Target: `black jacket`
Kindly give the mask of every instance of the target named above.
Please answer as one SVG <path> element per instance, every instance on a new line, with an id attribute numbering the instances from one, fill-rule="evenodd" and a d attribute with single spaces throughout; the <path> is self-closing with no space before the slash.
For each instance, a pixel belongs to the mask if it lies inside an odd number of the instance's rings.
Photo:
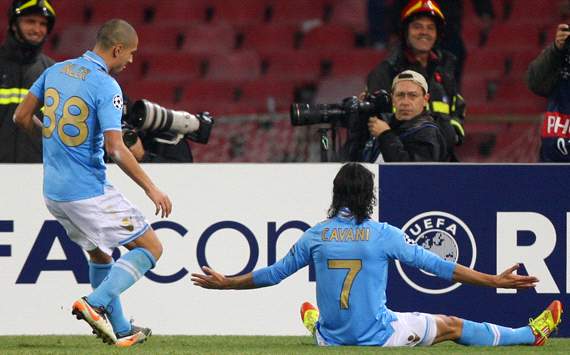
<path id="1" fill-rule="evenodd" d="M 558 50 L 553 43 L 543 51 L 529 66 L 527 76 L 528 86 L 535 94 L 549 98 L 541 129 L 540 162 L 557 162 L 570 163 L 570 139 L 568 139 L 570 132 L 570 81 L 570 53 Z"/>
<path id="2" fill-rule="evenodd" d="M 13 121 L 13 115 L 17 105 L 21 102 L 27 91 L 44 70 L 55 62 L 52 59 L 41 53 L 41 48 L 33 49 L 26 49 L 8 33 L 6 39 L 0 48 L 0 163 L 42 163 L 42 155 L 41 138 L 32 138 L 23 131 L 16 127 Z M 37 117 L 41 117 L 40 112 Z"/>
<path id="3" fill-rule="evenodd" d="M 465 116 L 466 105 L 463 97 L 459 94 L 455 77 L 455 56 L 449 52 L 437 50 L 432 52 L 427 67 L 425 68 L 401 47 L 393 51 L 390 56 L 379 64 L 368 74 L 367 81 L 367 91 L 372 93 L 382 89 L 391 92 L 392 82 L 396 75 L 405 70 L 413 70 L 423 75 L 428 83 L 430 96 L 429 111 L 450 117 L 450 122 L 457 132 L 455 139 L 455 143 L 460 144 L 464 136 L 464 131 L 463 127 Z"/>
<path id="4" fill-rule="evenodd" d="M 527 83 L 530 90 L 537 95 L 547 98 L 553 94 L 557 86 L 561 82 L 563 75 L 568 75 L 568 69 L 564 70 L 563 69 L 565 58 L 568 54 L 563 51 L 557 49 L 554 44 L 551 44 L 541 52 L 541 54 L 530 63 L 527 73 Z M 566 63 L 566 67 L 570 67 L 570 65 Z"/>
<path id="5" fill-rule="evenodd" d="M 426 69 L 410 55 L 401 48 L 396 48 L 385 60 L 380 63 L 368 74 L 367 81 L 367 91 L 372 93 L 381 89 L 391 92 L 392 82 L 396 75 L 405 70 L 413 70 L 423 75 L 428 83 L 430 95 L 430 103 L 437 102 L 442 102 L 452 106 L 453 97 L 458 94 L 454 75 L 455 65 L 455 58 L 450 52 L 437 50 L 432 53 Z"/>
<path id="6" fill-rule="evenodd" d="M 382 155 L 382 160 L 386 162 L 449 162 L 451 158 L 448 145 L 444 136 L 439 126 L 429 113 L 425 112 L 410 120 L 402 121 L 395 119 L 394 114 L 390 114 L 385 117 L 389 124 L 391 129 L 384 132 L 377 137 L 370 140 L 366 145 L 363 155 L 363 161 L 368 162 L 377 162 L 380 154 Z"/>

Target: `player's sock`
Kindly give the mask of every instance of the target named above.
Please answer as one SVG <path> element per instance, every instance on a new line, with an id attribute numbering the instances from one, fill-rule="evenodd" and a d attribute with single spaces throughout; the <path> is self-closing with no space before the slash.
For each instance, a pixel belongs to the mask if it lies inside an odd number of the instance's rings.
<path id="1" fill-rule="evenodd" d="M 114 263 L 107 277 L 101 283 L 91 294 L 87 296 L 87 302 L 94 307 L 100 306 L 107 307 L 113 298 L 117 297 L 123 292 L 131 286 L 156 264 L 154 256 L 147 250 L 143 248 L 135 248 L 124 255 Z"/>
<path id="2" fill-rule="evenodd" d="M 493 346 L 502 345 L 532 344 L 534 342 L 535 338 L 529 326 L 518 328 L 510 328 L 488 323 L 478 323 L 467 320 L 463 320 L 463 327 L 461 335 L 457 342 L 464 345 Z"/>
<path id="3" fill-rule="evenodd" d="M 131 324 L 124 314 L 120 300 L 120 297 L 114 297 L 106 308 L 108 313 L 109 319 L 114 331 L 121 334 L 130 332 L 131 328 Z M 104 264 L 100 264 L 89 262 L 89 274 L 91 286 L 95 289 L 98 287 L 108 274 L 114 263 Z"/>

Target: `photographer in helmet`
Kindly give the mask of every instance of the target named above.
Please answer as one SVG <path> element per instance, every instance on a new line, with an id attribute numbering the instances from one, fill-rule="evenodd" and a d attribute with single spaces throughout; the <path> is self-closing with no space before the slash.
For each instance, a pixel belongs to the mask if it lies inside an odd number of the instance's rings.
<path id="1" fill-rule="evenodd" d="M 570 162 L 570 44 L 570 25 L 560 23 L 557 27 L 554 42 L 545 49 L 540 54 L 529 66 L 527 74 L 528 88 L 537 95 L 548 98 L 548 104 L 541 130 L 541 138 L 540 161 L 545 162 Z"/>
<path id="2" fill-rule="evenodd" d="M 371 117 L 368 122 L 369 131 L 372 138 L 367 143 L 364 149 L 362 161 L 371 163 L 386 162 L 449 162 L 452 154 L 452 147 L 448 146 L 443 130 L 445 126 L 438 123 L 425 108 L 430 96 L 425 78 L 420 74 L 411 70 L 406 70 L 395 77 L 391 87 L 392 97 L 395 113 L 382 114 L 382 119 Z"/>
<path id="3" fill-rule="evenodd" d="M 463 122 L 465 117 L 465 103 L 458 91 L 455 75 L 456 65 L 456 59 L 450 52 L 439 49 L 445 23 L 445 16 L 436 2 L 431 0 L 411 0 L 403 10 L 401 14 L 401 46 L 394 49 L 387 59 L 383 61 L 370 72 L 367 79 L 367 92 L 373 92 L 383 90 L 389 91 L 395 76 L 405 70 L 412 70 L 423 75 L 429 84 L 430 92 L 428 107 L 429 111 L 435 114 L 449 116 L 451 125 L 455 128 L 455 133 L 450 140 L 451 144 L 461 144 L 464 136 Z"/>
<path id="4" fill-rule="evenodd" d="M 32 138 L 14 124 L 13 117 L 16 108 L 27 93 L 29 88 L 45 69 L 53 64 L 53 60 L 42 53 L 42 49 L 47 37 L 54 27 L 56 14 L 49 0 L 14 0 L 8 12 L 8 26 L 6 39 L 0 47 L 0 143 L 0 163 L 42 163 L 41 137 Z"/>

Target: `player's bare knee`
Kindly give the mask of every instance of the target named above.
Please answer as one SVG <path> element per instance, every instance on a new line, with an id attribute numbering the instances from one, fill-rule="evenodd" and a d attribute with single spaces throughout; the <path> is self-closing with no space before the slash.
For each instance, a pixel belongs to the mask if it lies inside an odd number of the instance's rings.
<path id="1" fill-rule="evenodd" d="M 453 316 L 447 316 L 447 323 L 449 328 L 450 336 L 451 339 L 457 339 L 461 336 L 463 324 L 463 320 L 460 318 Z"/>
<path id="2" fill-rule="evenodd" d="M 444 315 L 437 315 L 438 338 L 438 342 L 446 340 L 453 340 L 457 339 L 461 336 L 462 328 L 463 323 L 461 319 L 457 317 Z"/>
<path id="3" fill-rule="evenodd" d="M 157 239 L 157 244 L 153 249 L 155 250 L 151 251 L 156 260 L 158 261 L 162 255 L 163 251 L 163 245 Z"/>

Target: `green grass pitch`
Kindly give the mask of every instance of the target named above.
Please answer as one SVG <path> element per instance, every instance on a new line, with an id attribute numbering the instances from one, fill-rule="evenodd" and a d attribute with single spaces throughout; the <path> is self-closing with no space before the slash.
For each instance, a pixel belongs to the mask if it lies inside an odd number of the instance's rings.
<path id="1" fill-rule="evenodd" d="M 145 354 L 356 354 L 373 353 L 402 354 L 464 354 L 468 353 L 475 354 L 487 353 L 500 354 L 568 354 L 570 347 L 570 338 L 553 338 L 543 347 L 518 346 L 514 347 L 467 347 L 449 343 L 445 343 L 426 348 L 398 349 L 385 349 L 374 347 L 343 347 L 319 348 L 313 345 L 311 337 L 289 336 L 152 336 L 146 343 L 127 349 L 119 349 L 104 344 L 93 336 L 0 336 L 0 355 L 17 354 L 124 354 L 128 353 Z"/>

